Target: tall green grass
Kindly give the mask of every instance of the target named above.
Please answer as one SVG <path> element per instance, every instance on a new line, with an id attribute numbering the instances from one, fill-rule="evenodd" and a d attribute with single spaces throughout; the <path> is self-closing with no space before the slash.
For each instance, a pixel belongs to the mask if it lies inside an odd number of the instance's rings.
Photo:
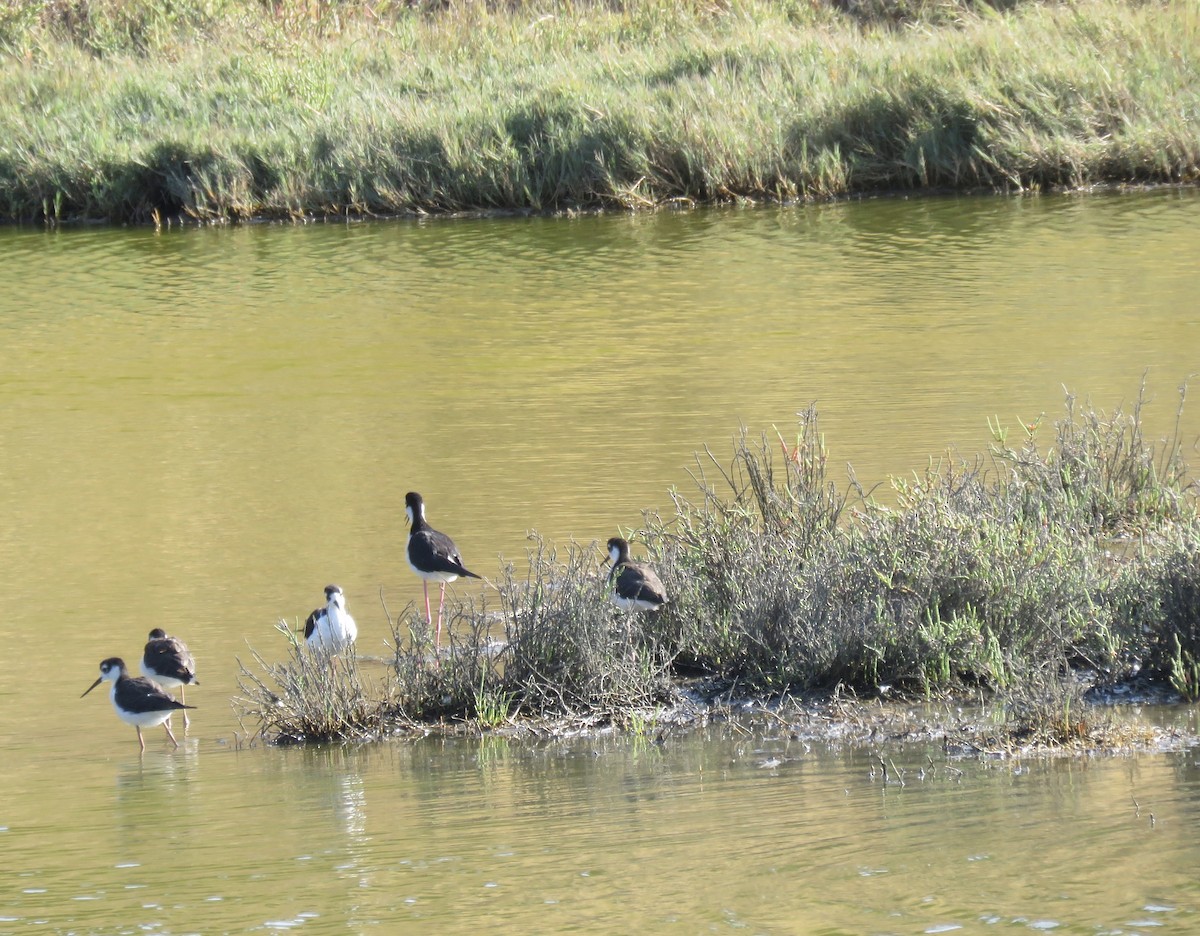
<path id="1" fill-rule="evenodd" d="M 0 8 L 0 218 L 213 219 L 505 209 L 543 211 L 751 198 L 789 200 L 891 189 L 957 188 L 1024 189 L 1097 183 L 1195 180 L 1200 162 L 1200 17 L 1186 0 L 1150 3 L 1091 0 L 1069 3 L 794 3 L 539 2 L 436 4 L 214 0 L 13 0 Z"/>
<path id="2" fill-rule="evenodd" d="M 930 696 L 969 690 L 1012 701 L 1012 731 L 1076 741 L 1087 733 L 1080 703 L 1083 684 L 1144 680 L 1200 698 L 1200 513 L 1179 437 L 1153 442 L 1143 437 L 1141 394 L 1128 411 L 1101 412 L 1072 398 L 1046 440 L 1043 426 L 1023 426 L 1018 442 L 997 427 L 992 451 L 973 460 L 940 460 L 912 479 L 893 479 L 887 506 L 854 484 L 839 490 L 826 475 L 825 451 L 815 409 L 802 412 L 795 436 L 741 434 L 728 462 L 709 451 L 697 456 L 695 492 L 674 491 L 672 515 L 649 514 L 636 538 L 666 584 L 671 600 L 662 611 L 627 615 L 609 603 L 597 546 L 572 545 L 563 552 L 535 539 L 525 574 L 506 568 L 491 604 L 453 606 L 451 651 L 435 664 L 426 624 L 410 607 L 399 630 L 385 725 L 447 721 L 491 727 L 518 718 L 566 717 L 633 723 L 650 706 L 681 701 L 683 681 L 700 678 L 709 690 L 753 695 L 847 690 L 866 695 Z M 259 688 L 257 710 L 274 726 L 281 712 L 321 709 L 320 699 L 283 706 Z M 302 728 L 274 728 L 286 738 L 304 734 Z"/>

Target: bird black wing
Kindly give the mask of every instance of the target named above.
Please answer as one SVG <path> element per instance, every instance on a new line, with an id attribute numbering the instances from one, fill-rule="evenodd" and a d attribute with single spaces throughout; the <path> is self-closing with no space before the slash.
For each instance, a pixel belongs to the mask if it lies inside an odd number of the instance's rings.
<path id="1" fill-rule="evenodd" d="M 466 569 L 457 548 L 449 536 L 433 529 L 427 528 L 411 535 L 410 541 L 411 561 L 424 571 L 450 573 L 466 577 L 480 578 L 480 576 Z"/>
<path id="2" fill-rule="evenodd" d="M 310 638 L 314 632 L 320 621 L 327 613 L 326 608 L 316 608 L 308 617 L 305 622 L 304 636 L 306 640 Z"/>
<path id="3" fill-rule="evenodd" d="M 192 654 L 183 642 L 173 637 L 151 639 L 145 646 L 143 660 L 145 665 L 162 676 L 178 679 L 186 683 L 195 679 L 195 663 Z"/>
<path id="4" fill-rule="evenodd" d="M 129 677 L 118 682 L 115 699 L 124 710 L 139 714 L 180 709 L 192 709 L 196 707 L 181 703 L 151 680 L 144 677 Z"/>
<path id="5" fill-rule="evenodd" d="M 617 576 L 616 585 L 617 594 L 626 599 L 648 601 L 661 604 L 667 600 L 664 586 L 656 573 L 648 567 L 632 564 L 623 566 Z"/>

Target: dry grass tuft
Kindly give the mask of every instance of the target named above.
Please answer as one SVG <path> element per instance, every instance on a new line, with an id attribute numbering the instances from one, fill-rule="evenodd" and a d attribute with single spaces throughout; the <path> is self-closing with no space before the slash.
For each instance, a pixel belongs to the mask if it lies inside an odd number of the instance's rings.
<path id="1" fill-rule="evenodd" d="M 252 718 L 258 725 L 248 736 L 257 736 L 280 744 L 312 742 L 357 741 L 377 740 L 390 730 L 390 693 L 385 685 L 382 692 L 369 690 L 363 683 L 353 648 L 333 656 L 326 650 L 308 648 L 287 623 L 281 620 L 275 625 L 288 644 L 288 658 L 281 662 L 271 663 L 251 647 L 251 655 L 261 672 L 252 671 L 238 659 L 240 697 L 233 699 L 241 723 Z"/>

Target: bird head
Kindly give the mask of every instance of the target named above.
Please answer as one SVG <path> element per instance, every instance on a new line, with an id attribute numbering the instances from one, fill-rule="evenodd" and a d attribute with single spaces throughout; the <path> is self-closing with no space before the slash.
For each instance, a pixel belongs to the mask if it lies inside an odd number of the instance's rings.
<path id="1" fill-rule="evenodd" d="M 125 670 L 125 663 L 119 658 L 109 658 L 101 662 L 100 667 L 100 675 L 95 681 L 81 696 L 81 698 L 89 693 L 102 682 L 107 681 L 114 681 L 118 679 Z"/>
<path id="2" fill-rule="evenodd" d="M 629 557 L 629 544 L 624 538 L 618 537 L 612 537 L 607 541 L 608 557 L 604 563 L 611 562 L 615 565 L 628 561 Z"/>
<path id="3" fill-rule="evenodd" d="M 424 505 L 422 496 L 418 493 L 414 492 L 408 492 L 405 497 L 407 521 L 410 525 L 416 523 L 418 519 L 424 519 Z"/>

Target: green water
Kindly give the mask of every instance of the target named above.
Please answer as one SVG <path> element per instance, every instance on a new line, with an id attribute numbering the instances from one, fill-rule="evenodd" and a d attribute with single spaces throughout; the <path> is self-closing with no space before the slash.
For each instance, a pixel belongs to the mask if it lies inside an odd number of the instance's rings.
<path id="1" fill-rule="evenodd" d="M 238 745 L 236 659 L 284 656 L 274 621 L 303 619 L 333 581 L 346 591 L 365 655 L 386 653 L 381 591 L 394 613 L 422 593 L 403 560 L 405 491 L 422 492 L 433 525 L 453 535 L 470 567 L 488 576 L 525 556 L 528 531 L 587 544 L 638 526 L 643 509 L 670 509 L 669 487 L 690 491 L 693 454 L 707 444 L 727 462 L 738 426 L 788 436 L 797 410 L 817 401 L 836 479 L 849 461 L 864 485 L 919 469 L 952 446 L 969 455 L 987 449 L 989 416 L 1010 427 L 1061 414 L 1064 386 L 1104 408 L 1129 402 L 1148 371 L 1151 435 L 1172 429 L 1178 384 L 1200 367 L 1200 192 L 1072 198 L 895 200 L 821 207 L 628 216 L 186 230 L 0 230 L 0 560 L 6 595 L 0 636 L 0 932 L 607 931 L 898 933 L 1026 928 L 1085 933 L 1196 930 L 1196 753 L 1048 764 L 945 764 L 938 750 L 887 749 L 910 772 L 903 788 L 872 775 L 876 750 L 831 748 L 719 727 L 653 745 L 633 737 L 566 741 L 402 741 L 353 750 L 285 751 Z M 101 692 L 78 698 L 112 654 L 133 662 L 154 625 L 186 639 L 201 670 L 190 735 L 177 753 L 152 728 L 144 756 Z M 1191 405 L 1182 427 L 1189 442 L 1200 435 L 1200 406 Z"/>

